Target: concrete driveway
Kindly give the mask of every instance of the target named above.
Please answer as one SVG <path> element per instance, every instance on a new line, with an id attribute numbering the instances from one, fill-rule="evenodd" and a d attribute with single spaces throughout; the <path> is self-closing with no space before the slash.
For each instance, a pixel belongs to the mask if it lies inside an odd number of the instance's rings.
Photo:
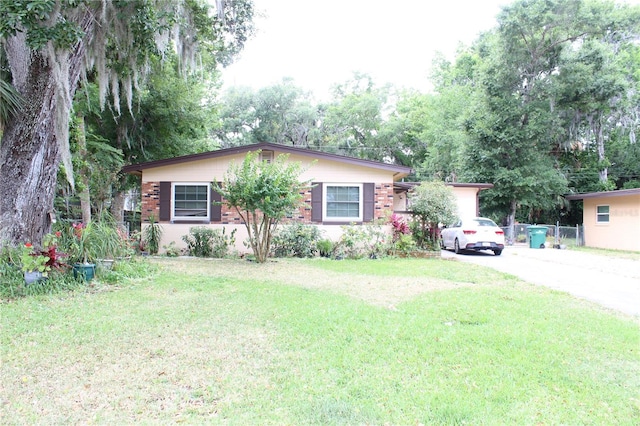
<path id="1" fill-rule="evenodd" d="M 506 247 L 501 256 L 495 256 L 490 252 L 474 252 L 459 255 L 446 251 L 442 252 L 442 258 L 453 258 L 460 261 L 473 263 L 485 266 L 514 275 L 528 282 L 566 292 L 581 298 L 595 302 L 601 305 L 640 318 L 640 261 L 567 250 L 550 249 L 531 249 L 525 246 Z"/>

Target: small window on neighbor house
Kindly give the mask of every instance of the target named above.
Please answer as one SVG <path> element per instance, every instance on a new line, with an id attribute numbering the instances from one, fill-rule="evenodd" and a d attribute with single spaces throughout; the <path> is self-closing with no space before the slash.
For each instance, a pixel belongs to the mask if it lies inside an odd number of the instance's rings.
<path id="1" fill-rule="evenodd" d="M 362 185 L 339 185 L 327 184 L 325 187 L 325 203 L 324 207 L 325 211 L 324 217 L 328 220 L 339 221 L 362 221 Z"/>
<path id="2" fill-rule="evenodd" d="M 173 204 L 172 219 L 200 219 L 207 220 L 209 216 L 209 184 L 173 184 Z"/>
<path id="3" fill-rule="evenodd" d="M 610 206 L 606 205 L 599 205 L 601 206 L 597 206 L 596 224 L 597 223 L 609 223 L 609 210 Z"/>

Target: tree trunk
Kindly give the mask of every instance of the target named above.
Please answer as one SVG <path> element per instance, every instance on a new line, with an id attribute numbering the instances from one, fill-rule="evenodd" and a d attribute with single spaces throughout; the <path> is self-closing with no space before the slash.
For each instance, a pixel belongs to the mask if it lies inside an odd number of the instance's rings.
<path id="1" fill-rule="evenodd" d="M 605 144 L 603 130 L 603 123 L 602 125 L 603 118 L 601 112 L 594 112 L 596 113 L 589 114 L 587 118 L 590 130 L 595 140 L 598 159 L 598 163 L 601 168 L 599 171 L 599 180 L 601 184 L 606 184 L 608 180 L 608 168 L 606 164 Z"/>
<path id="2" fill-rule="evenodd" d="M 517 200 L 510 200 L 509 213 L 507 217 L 507 224 L 508 229 L 507 236 L 507 240 L 508 244 L 512 244 L 516 241 L 515 228 L 515 219 L 517 208 Z"/>
<path id="3" fill-rule="evenodd" d="M 89 171 L 85 162 L 77 174 L 79 179 L 80 189 L 79 187 L 78 195 L 80 200 L 82 216 L 82 221 L 85 225 L 91 221 L 91 200 L 89 186 Z M 84 116 L 80 113 L 76 114 L 77 135 L 78 153 L 83 162 L 86 159 L 87 155 L 85 124 Z"/>
<path id="4" fill-rule="evenodd" d="M 24 50 L 20 51 L 19 41 L 8 43 L 8 55 L 20 55 L 30 63 L 24 87 L 16 87 L 27 101 L 19 115 L 8 122 L 0 146 L 0 235 L 0 239 L 16 245 L 26 242 L 32 242 L 39 245 L 43 235 L 50 230 L 59 159 L 59 146 L 55 138 L 54 120 L 56 104 L 54 85 L 51 76 L 51 69 L 42 54 L 30 53 L 24 44 Z"/>
<path id="5" fill-rule="evenodd" d="M 60 129 L 68 129 L 69 113 L 67 100 L 73 98 L 84 62 L 85 44 L 83 40 L 76 43 L 68 52 L 65 63 L 51 64 L 44 51 L 31 51 L 27 45 L 25 34 L 19 32 L 5 40 L 5 51 L 12 73 L 13 85 L 26 101 L 22 111 L 8 122 L 0 146 L 0 240 L 16 246 L 27 241 L 40 245 L 43 235 L 50 231 L 54 210 L 54 200 L 61 145 L 57 139 Z M 90 34 L 94 20 L 88 8 L 84 15 L 79 16 L 81 29 Z M 68 87 L 68 94 L 61 87 Z M 54 73 L 55 65 L 60 68 Z"/>
<path id="6" fill-rule="evenodd" d="M 603 132 L 603 126 L 600 119 L 598 118 L 597 127 L 594 132 L 596 137 L 598 158 L 599 163 L 602 167 L 599 171 L 599 181 L 605 185 L 608 181 L 608 168 L 606 165 L 605 142 Z"/>
<path id="7" fill-rule="evenodd" d="M 116 222 L 120 225 L 124 222 L 124 214 L 125 196 L 125 192 L 121 191 L 117 191 L 113 196 L 112 201 L 110 208 L 110 212 Z"/>

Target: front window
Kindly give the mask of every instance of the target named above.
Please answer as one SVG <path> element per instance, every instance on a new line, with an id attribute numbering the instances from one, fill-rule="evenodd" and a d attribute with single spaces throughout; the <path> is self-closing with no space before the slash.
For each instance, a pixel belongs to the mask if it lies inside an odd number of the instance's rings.
<path id="1" fill-rule="evenodd" d="M 325 220 L 334 221 L 362 221 L 362 185 L 349 185 L 327 184 L 325 187 Z"/>
<path id="2" fill-rule="evenodd" d="M 173 184 L 173 219 L 197 219 L 208 220 L 209 216 L 209 184 Z"/>
<path id="3" fill-rule="evenodd" d="M 601 206 L 597 206 L 596 224 L 597 223 L 609 223 L 609 206 L 607 205 L 599 205 Z"/>

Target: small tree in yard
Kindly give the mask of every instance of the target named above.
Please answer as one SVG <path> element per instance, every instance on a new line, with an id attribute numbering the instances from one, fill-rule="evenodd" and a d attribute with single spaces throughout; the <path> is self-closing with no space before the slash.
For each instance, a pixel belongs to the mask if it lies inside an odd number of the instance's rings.
<path id="1" fill-rule="evenodd" d="M 437 243 L 439 238 L 439 231 L 438 224 L 441 223 L 447 224 L 453 222 L 456 218 L 457 203 L 453 191 L 442 182 L 423 182 L 411 190 L 409 194 L 410 209 L 413 215 L 413 219 L 410 224 L 413 237 L 419 247 L 424 249 L 437 247 Z"/>
<path id="2" fill-rule="evenodd" d="M 311 181 L 301 182 L 299 177 L 303 170 L 300 163 L 288 162 L 288 155 L 279 155 L 271 162 L 259 161 L 259 151 L 247 153 L 242 164 L 231 164 L 224 178 L 222 187 L 214 181 L 213 188 L 223 196 L 223 203 L 237 211 L 244 223 L 249 237 L 249 242 L 257 261 L 261 263 L 265 262 L 269 253 L 273 234 L 280 220 L 290 214 L 301 205 L 303 197 L 302 192 L 309 187 Z"/>

